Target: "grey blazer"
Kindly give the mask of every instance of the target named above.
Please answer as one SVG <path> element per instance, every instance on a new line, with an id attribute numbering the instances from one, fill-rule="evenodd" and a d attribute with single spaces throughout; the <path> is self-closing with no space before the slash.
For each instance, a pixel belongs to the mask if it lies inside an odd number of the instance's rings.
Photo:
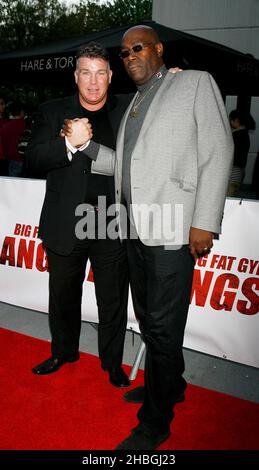
<path id="1" fill-rule="evenodd" d="M 131 163 L 131 176 L 132 210 L 134 222 L 139 237 L 145 245 L 176 245 L 189 243 L 189 231 L 191 226 L 216 233 L 220 233 L 224 204 L 233 156 L 233 140 L 224 104 L 218 88 L 212 76 L 206 72 L 196 71 L 185 71 L 175 74 L 167 74 L 150 105 L 134 148 Z M 115 174 L 116 203 L 120 203 L 125 125 L 132 104 L 130 104 L 122 120 L 117 138 L 116 155 L 108 148 L 101 146 L 96 161 L 92 163 L 92 171 L 96 173 Z"/>

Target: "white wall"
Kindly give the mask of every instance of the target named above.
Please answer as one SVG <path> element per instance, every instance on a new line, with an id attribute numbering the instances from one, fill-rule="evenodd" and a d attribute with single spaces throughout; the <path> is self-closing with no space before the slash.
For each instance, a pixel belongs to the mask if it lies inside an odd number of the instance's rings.
<path id="1" fill-rule="evenodd" d="M 181 30 L 200 37 L 206 38 L 233 48 L 245 53 L 250 53 L 259 58 L 259 0 L 153 0 L 153 20 L 170 27 Z"/>
<path id="2" fill-rule="evenodd" d="M 252 54 L 255 58 L 259 59 L 259 0 L 153 0 L 153 20 L 166 26 L 186 32 L 227 46 L 245 53 Z M 257 123 L 257 127 L 256 131 L 250 134 L 251 143 L 246 172 L 245 183 L 249 184 L 251 182 L 253 169 L 257 151 L 259 150 L 259 98 L 252 98 L 251 113 Z M 226 106 L 228 112 L 235 108 L 236 104 L 236 97 L 227 97 Z"/>

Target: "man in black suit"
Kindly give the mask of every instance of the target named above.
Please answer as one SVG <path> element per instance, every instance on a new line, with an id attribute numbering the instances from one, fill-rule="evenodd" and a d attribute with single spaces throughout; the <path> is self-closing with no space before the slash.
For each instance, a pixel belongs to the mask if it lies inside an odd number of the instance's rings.
<path id="1" fill-rule="evenodd" d="M 97 239 L 98 224 L 94 222 L 92 227 L 87 227 L 88 233 L 93 234 L 84 239 L 77 238 L 75 229 L 78 219 L 75 214 L 76 207 L 82 203 L 87 203 L 88 210 L 94 214 L 98 214 L 98 195 L 106 198 L 107 207 L 114 202 L 114 186 L 113 177 L 91 174 L 92 157 L 88 158 L 89 152 L 95 153 L 98 143 L 114 149 L 119 124 L 131 98 L 127 95 L 109 96 L 107 91 L 112 75 L 107 51 L 99 44 L 91 43 L 79 51 L 75 75 L 78 91 L 75 96 L 46 103 L 40 108 L 26 153 L 27 166 L 30 172 L 47 172 L 46 193 L 41 215 L 39 235 L 43 242 L 47 252 L 49 263 L 49 321 L 52 338 L 51 349 L 52 356 L 32 369 L 33 373 L 43 375 L 57 371 L 62 365 L 79 359 L 79 342 L 81 323 L 81 309 L 82 287 L 85 276 L 86 263 L 89 257 L 93 271 L 99 318 L 98 337 L 99 356 L 102 368 L 108 371 L 110 383 L 118 387 L 125 387 L 130 385 L 129 379 L 121 367 L 127 320 L 128 280 L 128 270 L 124 245 L 117 239 Z M 65 119 L 73 120 L 73 132 L 65 138 L 60 131 Z M 109 222 L 109 217 L 105 216 L 105 223 Z M 92 136 L 93 129 L 94 141 L 89 142 Z"/>

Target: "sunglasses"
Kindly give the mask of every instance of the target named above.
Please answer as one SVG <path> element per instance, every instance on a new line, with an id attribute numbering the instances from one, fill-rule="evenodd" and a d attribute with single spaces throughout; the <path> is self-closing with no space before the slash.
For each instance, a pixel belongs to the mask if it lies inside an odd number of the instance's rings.
<path id="1" fill-rule="evenodd" d="M 145 43 L 140 43 L 135 45 L 131 48 L 126 50 L 122 50 L 119 55 L 120 58 L 123 59 L 127 58 L 131 53 L 137 54 L 139 53 L 145 48 L 150 47 L 148 46 L 156 44 L 152 42 L 147 42 Z"/>

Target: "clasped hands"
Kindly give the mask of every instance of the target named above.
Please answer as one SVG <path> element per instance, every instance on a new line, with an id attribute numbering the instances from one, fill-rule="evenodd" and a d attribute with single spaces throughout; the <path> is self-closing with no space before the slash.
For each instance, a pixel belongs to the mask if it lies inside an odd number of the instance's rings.
<path id="1" fill-rule="evenodd" d="M 62 137 L 66 137 L 72 146 L 76 148 L 79 148 L 88 142 L 93 136 L 91 124 L 87 118 L 78 118 L 74 119 L 65 119 L 60 134 Z M 195 261 L 196 261 L 198 257 L 203 256 L 209 252 L 213 245 L 213 233 L 211 232 L 200 229 L 194 227 L 190 227 L 189 242 L 190 251 Z"/>
<path id="2" fill-rule="evenodd" d="M 87 118 L 77 118 L 73 119 L 65 119 L 60 134 L 62 137 L 66 137 L 71 145 L 76 148 L 79 148 L 84 145 L 88 143 L 88 142 L 93 136 L 91 124 Z"/>

